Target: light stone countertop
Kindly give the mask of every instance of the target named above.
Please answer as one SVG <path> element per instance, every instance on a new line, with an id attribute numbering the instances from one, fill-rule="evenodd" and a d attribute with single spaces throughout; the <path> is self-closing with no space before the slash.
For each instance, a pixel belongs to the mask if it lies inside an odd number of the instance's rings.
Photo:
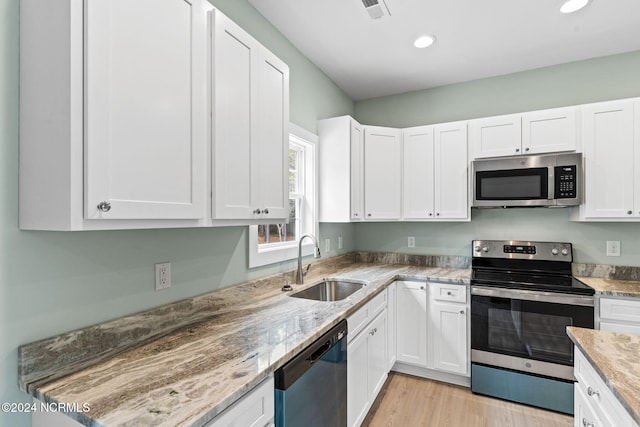
<path id="1" fill-rule="evenodd" d="M 571 339 L 584 355 L 604 382 L 629 413 L 636 422 L 640 424 L 640 335 L 626 334 L 607 331 L 568 327 L 567 332 Z"/>
<path id="2" fill-rule="evenodd" d="M 175 303 L 169 308 L 160 308 L 23 346 L 20 350 L 21 388 L 39 399 L 48 402 L 90 404 L 90 412 L 66 414 L 88 426 L 202 426 L 263 380 L 333 326 L 350 315 L 397 279 L 469 284 L 471 271 L 467 268 L 442 268 L 422 266 L 358 263 L 343 259 L 339 262 L 312 266 L 305 287 L 327 278 L 353 279 L 368 285 L 340 302 L 321 302 L 290 297 L 281 291 L 282 275 L 250 282 Z M 159 314 L 180 326 L 159 337 L 150 336 L 143 342 L 120 349 L 114 354 L 98 349 L 96 359 L 71 363 L 69 354 L 88 350 L 84 347 L 100 346 L 100 340 L 141 329 L 150 318 Z M 67 361 L 80 370 L 60 371 Z M 296 291 L 304 288 L 299 285 L 293 285 Z M 189 315 L 190 322 L 179 318 Z"/>
<path id="3" fill-rule="evenodd" d="M 594 289 L 597 295 L 605 296 L 626 297 L 640 298 L 640 281 L 634 280 L 621 280 L 604 278 L 588 277 L 575 277 L 580 281 Z"/>

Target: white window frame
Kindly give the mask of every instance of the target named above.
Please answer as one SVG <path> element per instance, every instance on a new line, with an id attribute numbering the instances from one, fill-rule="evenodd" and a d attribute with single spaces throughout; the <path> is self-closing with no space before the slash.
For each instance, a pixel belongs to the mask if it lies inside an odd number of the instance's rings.
<path id="1" fill-rule="evenodd" d="M 291 123 L 289 129 L 289 141 L 293 141 L 305 147 L 304 163 L 305 174 L 300 184 L 304 185 L 305 193 L 305 204 L 301 207 L 300 234 L 310 233 L 317 237 L 319 229 L 317 218 L 318 193 L 317 189 L 318 181 L 318 172 L 317 161 L 318 157 L 317 148 L 318 136 L 296 125 Z M 249 268 L 252 268 L 294 259 L 298 257 L 298 241 L 276 243 L 260 248 L 258 244 L 258 225 L 251 225 L 248 233 L 249 245 Z M 302 248 L 303 256 L 313 255 L 313 245 L 310 239 L 305 239 Z"/>

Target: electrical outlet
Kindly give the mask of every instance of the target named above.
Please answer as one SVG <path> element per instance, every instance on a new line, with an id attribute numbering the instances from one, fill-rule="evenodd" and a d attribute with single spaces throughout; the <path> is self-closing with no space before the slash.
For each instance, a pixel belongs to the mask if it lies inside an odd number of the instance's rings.
<path id="1" fill-rule="evenodd" d="M 620 241 L 607 241 L 606 244 L 606 255 L 609 256 L 620 256 L 621 254 L 621 245 Z"/>
<path id="2" fill-rule="evenodd" d="M 326 238 L 325 241 L 325 250 L 324 248 L 325 253 L 328 253 L 330 251 L 331 247 L 331 240 L 330 238 Z"/>
<path id="3" fill-rule="evenodd" d="M 415 248 L 415 236 L 408 236 L 408 242 L 407 244 L 409 248 Z"/>
<path id="4" fill-rule="evenodd" d="M 155 287 L 156 291 L 166 289 L 171 286 L 171 266 L 170 262 L 164 262 L 155 264 Z"/>
<path id="5" fill-rule="evenodd" d="M 342 249 L 343 247 L 343 240 L 342 236 L 338 236 L 338 249 Z"/>

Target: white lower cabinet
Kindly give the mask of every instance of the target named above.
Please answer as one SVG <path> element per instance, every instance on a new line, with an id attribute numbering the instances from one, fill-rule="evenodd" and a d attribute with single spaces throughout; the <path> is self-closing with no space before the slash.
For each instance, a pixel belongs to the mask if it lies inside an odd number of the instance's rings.
<path id="1" fill-rule="evenodd" d="M 397 361 L 426 368 L 427 366 L 427 298 L 426 283 L 422 282 L 401 281 L 397 281 L 396 324 L 396 335 L 397 345 L 396 349 Z"/>
<path id="2" fill-rule="evenodd" d="M 261 427 L 274 425 L 275 411 L 275 393 L 273 377 L 269 377 L 259 385 L 213 419 L 206 424 L 205 427 Z"/>
<path id="3" fill-rule="evenodd" d="M 640 301 L 636 298 L 631 298 L 627 299 L 621 298 L 616 298 L 600 297 L 598 304 L 600 314 L 599 329 L 609 331 L 636 334 L 640 335 Z"/>
<path id="4" fill-rule="evenodd" d="M 468 287 L 464 285 L 424 282 L 396 281 L 396 346 L 397 362 L 394 366 L 394 370 L 405 373 L 468 386 L 470 373 L 469 364 L 470 357 L 469 326 L 469 308 Z"/>
<path id="5" fill-rule="evenodd" d="M 579 349 L 575 346 L 574 374 L 576 378 L 574 404 L 574 425 L 582 427 L 639 427 L 631 416 L 617 399 Z"/>
<path id="6" fill-rule="evenodd" d="M 363 421 L 377 395 L 385 382 L 389 370 L 387 350 L 388 341 L 387 332 L 387 311 L 385 306 L 376 314 L 372 313 L 371 304 L 376 302 L 375 298 L 353 315 L 347 319 L 350 330 L 352 330 L 352 323 L 360 324 L 363 310 L 374 317 L 364 328 L 360 328 L 356 336 L 349 335 L 349 341 L 347 349 L 347 412 L 348 426 L 359 426 Z"/>

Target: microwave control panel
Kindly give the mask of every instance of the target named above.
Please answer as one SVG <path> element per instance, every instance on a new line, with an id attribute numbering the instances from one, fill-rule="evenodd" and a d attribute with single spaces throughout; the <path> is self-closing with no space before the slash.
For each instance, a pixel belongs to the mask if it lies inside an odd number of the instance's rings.
<path id="1" fill-rule="evenodd" d="M 564 198 L 575 198 L 577 194 L 577 169 L 575 165 L 571 166 L 555 166 L 555 198 L 559 199 Z"/>

